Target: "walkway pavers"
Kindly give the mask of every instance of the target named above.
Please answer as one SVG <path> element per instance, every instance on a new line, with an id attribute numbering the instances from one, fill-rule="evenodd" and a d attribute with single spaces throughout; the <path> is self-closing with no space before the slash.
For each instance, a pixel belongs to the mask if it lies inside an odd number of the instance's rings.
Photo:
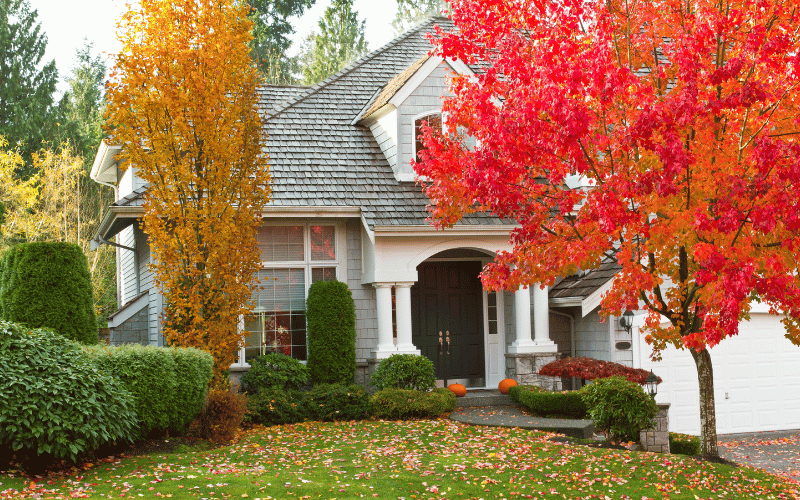
<path id="1" fill-rule="evenodd" d="M 458 422 L 481 425 L 509 427 L 516 427 L 560 433 L 573 437 L 588 439 L 592 438 L 594 433 L 593 423 L 589 420 L 576 420 L 534 417 L 528 414 L 518 407 L 509 405 L 501 406 L 471 407 L 461 407 L 450 413 L 450 418 Z"/>

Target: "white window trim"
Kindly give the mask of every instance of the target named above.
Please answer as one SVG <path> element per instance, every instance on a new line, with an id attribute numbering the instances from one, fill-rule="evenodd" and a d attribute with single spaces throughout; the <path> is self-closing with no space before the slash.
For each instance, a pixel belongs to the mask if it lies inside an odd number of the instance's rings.
<path id="1" fill-rule="evenodd" d="M 304 261 L 261 261 L 260 269 L 291 269 L 304 268 L 305 282 L 304 301 L 308 296 L 308 290 L 311 285 L 312 268 L 327 267 L 334 267 L 336 279 L 340 281 L 346 281 L 346 243 L 345 226 L 342 222 L 316 221 L 311 222 L 305 221 L 271 221 L 262 223 L 262 226 L 303 226 L 304 256 Z M 334 226 L 335 236 L 334 241 L 336 260 L 311 261 L 310 226 Z M 239 349 L 237 358 L 230 368 L 249 368 L 249 364 L 245 362 L 245 347 L 243 344 Z M 239 333 L 244 331 L 244 316 L 240 316 L 238 325 Z"/>

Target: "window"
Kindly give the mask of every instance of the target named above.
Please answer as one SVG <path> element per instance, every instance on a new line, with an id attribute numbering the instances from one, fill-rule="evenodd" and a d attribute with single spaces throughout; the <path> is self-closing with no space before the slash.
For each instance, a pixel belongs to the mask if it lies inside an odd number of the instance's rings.
<path id="1" fill-rule="evenodd" d="M 415 140 L 414 157 L 416 161 L 420 161 L 418 154 L 421 151 L 425 149 L 425 147 L 420 138 L 422 131 L 421 129 L 423 122 L 427 122 L 428 126 L 434 129 L 442 129 L 442 115 L 438 112 L 433 112 L 416 118 L 414 121 L 414 136 Z"/>
<path id="2" fill-rule="evenodd" d="M 245 346 L 239 351 L 238 366 L 248 365 L 249 360 L 269 352 L 279 352 L 300 360 L 307 360 L 305 305 L 308 286 L 318 281 L 329 281 L 337 279 L 341 248 L 337 239 L 341 232 L 336 225 L 294 224 L 263 226 L 259 228 L 257 239 L 262 261 L 261 267 L 256 276 L 258 288 L 252 293 L 253 312 L 242 319 L 241 327 L 245 332 Z"/>

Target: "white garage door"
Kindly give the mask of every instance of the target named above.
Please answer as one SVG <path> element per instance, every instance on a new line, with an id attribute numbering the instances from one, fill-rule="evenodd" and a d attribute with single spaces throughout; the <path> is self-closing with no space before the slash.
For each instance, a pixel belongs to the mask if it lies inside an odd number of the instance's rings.
<path id="1" fill-rule="evenodd" d="M 800 347 L 795 346 L 784 337 L 784 330 L 779 317 L 757 313 L 751 315 L 751 321 L 741 323 L 739 335 L 725 340 L 710 350 L 714 372 L 716 413 L 718 434 L 800 429 Z M 649 359 L 650 347 L 637 335 L 633 335 L 638 341 L 634 347 L 639 357 L 634 363 L 661 376 L 664 382 L 658 388 L 657 403 L 670 403 L 669 424 L 670 431 L 698 435 L 700 431 L 698 382 L 693 358 L 688 351 L 671 348 L 663 352 L 663 361 L 656 363 Z"/>

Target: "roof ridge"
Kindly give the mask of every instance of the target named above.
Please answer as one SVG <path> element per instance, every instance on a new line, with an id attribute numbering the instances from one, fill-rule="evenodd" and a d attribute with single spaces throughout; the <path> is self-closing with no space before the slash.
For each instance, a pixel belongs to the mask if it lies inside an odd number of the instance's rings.
<path id="1" fill-rule="evenodd" d="M 398 45 L 412 36 L 417 34 L 423 28 L 439 20 L 448 19 L 440 16 L 432 16 L 427 19 L 408 31 L 397 37 L 381 47 L 370 52 L 349 64 L 336 73 L 322 81 L 312 86 L 306 91 L 301 93 L 292 100 L 288 101 L 285 105 L 273 113 L 266 116 L 265 122 L 277 116 L 296 104 L 303 101 L 331 83 L 336 81 L 348 74 L 358 67 L 373 59 L 377 56 Z"/>

